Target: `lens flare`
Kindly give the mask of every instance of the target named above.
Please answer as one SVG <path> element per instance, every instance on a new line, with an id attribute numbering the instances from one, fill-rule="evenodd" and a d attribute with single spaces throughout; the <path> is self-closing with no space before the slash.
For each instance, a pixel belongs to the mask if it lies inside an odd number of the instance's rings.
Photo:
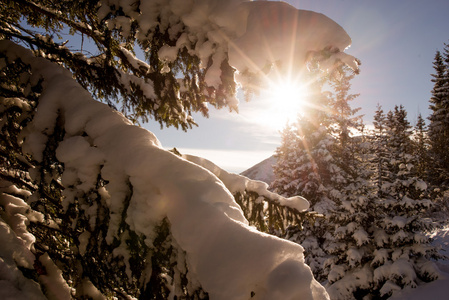
<path id="1" fill-rule="evenodd" d="M 260 116 L 260 121 L 274 129 L 280 130 L 285 126 L 287 122 L 292 122 L 296 120 L 297 116 L 303 112 L 305 104 L 307 106 L 308 92 L 307 85 L 299 81 L 295 81 L 286 79 L 288 80 L 270 81 L 267 90 L 262 93 L 261 95 L 266 103 L 266 109 Z"/>

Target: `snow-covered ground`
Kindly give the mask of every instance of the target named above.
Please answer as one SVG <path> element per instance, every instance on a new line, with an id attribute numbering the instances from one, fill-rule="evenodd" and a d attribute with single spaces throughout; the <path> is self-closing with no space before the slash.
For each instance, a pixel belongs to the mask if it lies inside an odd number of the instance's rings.
<path id="1" fill-rule="evenodd" d="M 393 300 L 438 300 L 449 299 L 449 260 L 440 260 L 436 262 L 441 271 L 441 274 L 439 279 L 435 281 L 421 285 L 414 289 L 405 289 L 394 294 L 390 299 Z M 449 225 L 445 225 L 447 226 L 438 230 L 432 235 L 434 239 L 434 244 L 441 245 L 441 254 L 449 255 Z"/>

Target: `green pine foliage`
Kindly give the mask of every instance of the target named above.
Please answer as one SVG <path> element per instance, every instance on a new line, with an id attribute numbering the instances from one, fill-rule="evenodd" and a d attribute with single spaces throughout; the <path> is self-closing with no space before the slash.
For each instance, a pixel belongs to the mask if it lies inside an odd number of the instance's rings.
<path id="1" fill-rule="evenodd" d="M 12 1 L 0 1 L 0 39 L 8 39 L 27 46 L 37 54 L 65 67 L 73 72 L 75 78 L 82 86 L 92 92 L 95 98 L 116 107 L 130 119 L 136 122 L 146 122 L 153 119 L 163 126 L 173 126 L 186 130 L 196 125 L 191 113 L 199 112 L 208 117 L 207 104 L 219 108 L 225 107 L 235 109 L 230 99 L 234 98 L 236 91 L 236 84 L 234 80 L 234 69 L 230 67 L 226 60 L 221 66 L 221 84 L 217 87 L 208 86 L 205 81 L 205 74 L 211 66 L 212 57 L 205 66 L 201 67 L 200 58 L 187 49 L 196 45 L 187 45 L 175 54 L 175 59 L 168 61 L 164 58 L 159 57 L 161 49 L 175 45 L 182 33 L 183 27 L 181 20 L 171 20 L 175 23 L 144 31 L 133 18 L 138 15 L 140 2 L 135 2 L 130 8 L 126 5 L 107 7 L 106 2 L 86 0 L 77 1 L 75 5 L 68 1 L 30 1 L 26 0 Z M 142 53 L 146 61 L 134 58 L 134 53 Z M 78 44 L 67 43 L 74 39 L 81 39 Z"/>
<path id="2" fill-rule="evenodd" d="M 432 81 L 434 86 L 431 92 L 432 94 L 429 107 L 432 112 L 429 117 L 430 123 L 428 128 L 428 132 L 430 145 L 430 152 L 432 159 L 434 162 L 434 168 L 432 181 L 438 184 L 442 184 L 446 185 L 449 172 L 449 154 L 447 150 L 447 142 L 449 139 L 449 58 L 449 45 L 445 44 L 443 54 L 439 51 L 436 52 L 433 64 L 435 72 L 432 76 Z"/>
<path id="3" fill-rule="evenodd" d="M 371 166 L 373 170 L 373 181 L 377 188 L 379 196 L 383 182 L 386 178 L 387 167 L 386 166 L 388 159 L 388 149 L 386 145 L 387 139 L 385 121 L 386 117 L 383 110 L 379 104 L 375 112 L 373 124 L 374 126 L 374 130 L 371 136 L 372 148 L 372 155 L 370 156 Z"/>
<path id="4" fill-rule="evenodd" d="M 383 127 L 379 124 L 378 128 L 385 128 L 385 141 L 386 163 L 382 165 L 384 170 L 376 169 L 374 165 L 375 178 L 380 178 L 379 173 L 383 171 L 384 175 L 381 183 L 376 185 L 378 192 L 375 201 L 376 217 L 373 221 L 373 239 L 377 248 L 374 252 L 374 260 L 370 263 L 374 270 L 374 281 L 381 296 L 390 295 L 395 288 L 415 287 L 420 280 L 425 281 L 434 280 L 438 274 L 430 259 L 438 256 L 436 248 L 430 245 L 430 240 L 425 234 L 433 229 L 434 223 L 430 218 L 425 218 L 427 212 L 433 203 L 429 198 L 429 191 L 427 183 L 419 175 L 418 168 L 414 165 L 418 160 L 413 145 L 411 126 L 408 121 L 406 112 L 402 106 L 396 106 L 393 111 L 389 111 L 383 122 Z M 396 268 L 403 267 L 408 272 L 401 278 L 395 277 Z M 424 263 L 426 272 L 422 272 Z M 373 152 L 378 150 L 374 147 Z"/>
<path id="5" fill-rule="evenodd" d="M 413 138 L 414 148 L 414 152 L 416 156 L 417 160 L 415 163 L 416 172 L 418 176 L 422 178 L 429 182 L 430 175 L 428 170 L 430 169 L 430 158 L 428 153 L 429 147 L 429 143 L 428 132 L 427 127 L 423 118 L 421 114 L 419 114 L 417 120 L 414 130 Z"/>

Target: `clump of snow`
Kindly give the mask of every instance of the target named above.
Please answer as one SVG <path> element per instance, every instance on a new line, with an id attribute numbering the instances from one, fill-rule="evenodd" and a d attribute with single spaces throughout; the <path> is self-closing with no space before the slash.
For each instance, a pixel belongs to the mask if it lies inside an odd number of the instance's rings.
<path id="1" fill-rule="evenodd" d="M 42 293 L 37 283 L 31 280 L 24 277 L 22 273 L 17 267 L 13 261 L 7 261 L 11 259 L 5 255 L 2 251 L 0 259 L 0 298 L 3 299 L 26 300 L 42 300 L 47 299 Z M 8 241 L 2 233 L 3 225 L 0 220 L 0 239 L 3 243 Z"/>
<path id="2" fill-rule="evenodd" d="M 84 256 L 83 255 L 85 254 L 87 245 L 88 245 L 88 241 L 91 235 L 89 231 L 84 231 L 86 232 L 81 233 L 78 238 L 80 245 L 79 247 L 80 255 Z"/>
<path id="3" fill-rule="evenodd" d="M 369 235 L 363 228 L 359 228 L 356 232 L 354 232 L 353 236 L 356 241 L 358 246 L 360 246 L 366 243 L 370 240 L 370 236 Z"/>
<path id="4" fill-rule="evenodd" d="M 327 290 L 332 299 L 351 299 L 354 297 L 351 291 L 354 291 L 357 287 L 364 288 L 369 288 L 370 284 L 373 280 L 372 270 L 369 266 L 365 265 L 366 266 L 358 267 L 346 273 L 341 272 L 342 266 L 337 266 L 340 271 L 339 276 L 331 278 L 334 280 L 328 280 L 332 284 L 327 287 Z M 337 280 L 341 278 L 341 280 Z M 332 282 L 337 281 L 334 283 Z"/>
<path id="5" fill-rule="evenodd" d="M 35 258 L 31 251 L 32 244 L 35 242 L 35 237 L 27 231 L 28 218 L 26 216 L 27 211 L 31 209 L 29 207 L 22 199 L 6 194 L 1 193 L 0 206 L 4 209 L 1 211 L 1 230 L 2 240 L 4 243 L 2 246 L 1 252 L 3 258 L 9 257 L 21 267 L 32 268 L 33 264 Z"/>
<path id="6" fill-rule="evenodd" d="M 392 286 L 388 281 L 390 280 L 394 282 L 396 278 L 401 278 L 402 283 L 407 286 L 416 287 L 416 281 L 415 283 L 417 277 L 412 263 L 406 259 L 400 258 L 393 262 L 388 262 L 374 270 L 374 280 L 377 282 L 381 282 L 385 281 L 386 289 Z"/>
<path id="7" fill-rule="evenodd" d="M 388 224 L 390 226 L 395 226 L 401 229 L 405 227 L 409 220 L 406 217 L 402 216 L 394 216 L 393 219 L 390 219 L 386 218 L 385 220 Z"/>
<path id="8" fill-rule="evenodd" d="M 358 265 L 361 261 L 363 256 L 363 251 L 360 249 L 353 247 L 352 247 L 347 250 L 347 259 L 350 266 L 354 266 Z"/>
<path id="9" fill-rule="evenodd" d="M 39 260 L 42 264 L 46 270 L 46 274 L 39 276 L 39 281 L 45 286 L 46 290 L 46 297 L 50 300 L 71 299 L 71 293 L 72 291 L 65 280 L 62 275 L 62 271 L 56 266 L 47 253 L 46 253 L 39 257 Z"/>
<path id="10" fill-rule="evenodd" d="M 385 231 L 385 230 L 378 228 L 377 227 L 374 231 L 374 235 L 373 236 L 375 244 L 379 247 L 381 247 L 389 242 L 390 237 L 389 236 Z"/>
<path id="11" fill-rule="evenodd" d="M 400 291 L 401 289 L 402 288 L 390 280 L 389 280 L 385 282 L 385 283 L 380 290 L 381 297 L 382 296 L 389 295 L 395 292 L 396 291 Z"/>
<path id="12" fill-rule="evenodd" d="M 334 282 L 340 279 L 344 276 L 346 271 L 344 266 L 342 265 L 334 265 L 332 269 L 329 273 L 328 278 L 329 282 Z"/>
<path id="13" fill-rule="evenodd" d="M 151 66 L 147 64 L 147 63 L 139 59 L 132 53 L 128 50 L 123 47 L 120 47 L 120 49 L 127 60 L 133 67 L 134 68 L 137 70 L 149 72 L 151 70 L 152 70 Z"/>
<path id="14" fill-rule="evenodd" d="M 321 286 L 316 282 L 310 286 L 308 285 L 308 281 L 313 279 L 312 274 L 300 267 L 300 262 L 290 259 L 282 263 L 272 271 L 268 278 L 266 288 L 264 289 L 261 297 L 256 296 L 255 299 L 267 300 L 274 299 L 283 299 L 287 300 L 304 299 L 312 299 L 321 294 Z M 304 278 L 305 280 L 299 282 L 294 278 Z M 257 295 L 262 293 L 258 293 Z"/>
<path id="15" fill-rule="evenodd" d="M 170 71 L 168 63 L 175 61 L 182 50 L 187 50 L 189 54 L 197 56 L 200 60 L 200 67 L 205 69 L 205 82 L 210 87 L 218 88 L 222 83 L 221 65 L 226 61 L 237 70 L 236 80 L 244 85 L 246 78 L 241 74 L 258 73 L 275 63 L 280 65 L 282 69 L 292 68 L 298 70 L 305 68 L 310 59 L 319 59 L 322 70 L 332 70 L 336 64 L 345 64 L 358 71 L 358 61 L 354 57 L 342 52 L 351 45 L 351 39 L 344 29 L 334 21 L 322 14 L 310 11 L 300 10 L 284 2 L 279 1 L 213 0 L 164 0 L 144 1 L 131 5 L 127 1 L 102 0 L 98 15 L 101 20 L 111 12 L 113 17 L 107 20 L 110 29 L 116 28 L 125 38 L 129 36 L 131 23 L 134 22 L 138 28 L 137 39 L 142 42 L 151 39 L 155 33 L 167 31 L 171 43 L 162 46 L 157 52 L 163 67 L 162 72 Z M 122 52 L 134 68 L 146 66 L 140 62 L 132 59 L 125 48 Z M 228 103 L 235 104 L 231 95 L 229 95 Z M 116 13 L 121 8 L 125 15 Z"/>
<path id="16" fill-rule="evenodd" d="M 388 259 L 389 257 L 389 253 L 387 249 L 380 248 L 382 249 L 378 249 L 374 250 L 374 257 L 371 263 L 372 266 L 381 265 L 385 263 Z"/>
<path id="17" fill-rule="evenodd" d="M 100 170 L 100 166 L 104 163 L 104 157 L 100 150 L 90 145 L 86 138 L 79 136 L 75 136 L 66 139 L 62 142 L 61 142 L 56 150 L 56 156 L 60 162 L 64 163 L 66 169 L 70 175 L 70 179 L 69 181 L 65 175 L 62 182 L 68 186 L 72 185 L 76 182 L 79 182 L 76 187 L 86 192 L 95 187 L 97 176 Z"/>
<path id="18" fill-rule="evenodd" d="M 326 291 L 313 277 L 310 268 L 304 263 L 303 248 L 297 244 L 261 233 L 249 226 L 240 209 L 229 190 L 248 189 L 256 191 L 262 196 L 274 198 L 299 210 L 308 209 L 308 203 L 304 198 L 286 199 L 269 192 L 265 183 L 252 181 L 241 176 L 228 174 L 213 168 L 214 172 L 219 172 L 220 179 L 208 170 L 162 149 L 156 137 L 146 130 L 132 125 L 120 114 L 104 104 L 94 101 L 84 89 L 73 81 L 71 73 L 42 58 L 36 58 L 27 50 L 9 41 L 0 41 L 0 51 L 12 59 L 18 57 L 31 67 L 31 71 L 43 77 L 43 94 L 34 118 L 24 132 L 25 143 L 24 147 L 33 157 L 42 158 L 42 147 L 46 135 L 52 132 L 59 113 L 63 114 L 66 135 L 57 150 L 57 157 L 67 163 L 70 174 L 69 182 L 80 182 L 72 188 L 82 191 L 92 187 L 92 174 L 98 172 L 107 183 L 101 192 L 109 208 L 110 220 L 107 240 L 110 244 L 115 238 L 119 238 L 119 224 L 124 208 L 123 204 L 131 183 L 133 192 L 127 209 L 125 222 L 136 234 L 145 236 L 150 247 L 156 224 L 167 216 L 173 238 L 185 253 L 185 258 L 192 278 L 197 280 L 212 299 L 248 299 L 253 292 L 256 299 L 271 299 L 278 297 L 285 299 L 328 299 Z M 63 281 L 60 271 L 48 256 L 44 255 L 39 258 L 49 273 L 41 279 L 55 297 L 68 297 L 72 291 Z M 121 256 L 129 263 L 127 246 L 123 242 L 113 253 Z M 43 138 L 29 141 L 32 134 L 42 134 Z M 87 234 L 79 237 L 82 246 L 87 242 Z M 86 162 L 80 162 L 80 155 L 85 155 Z M 24 260 L 24 264 L 30 264 L 30 260 Z M 51 287 L 56 281 L 57 287 Z"/>
<path id="19" fill-rule="evenodd" d="M 244 176 L 227 172 L 214 164 L 210 161 L 203 158 L 191 155 L 183 155 L 184 158 L 207 169 L 219 178 L 232 194 L 241 193 L 246 192 L 244 191 L 254 192 L 260 196 L 265 197 L 280 204 L 280 205 L 289 207 L 295 209 L 299 212 L 307 210 L 310 205 L 306 199 L 300 196 L 296 196 L 287 198 L 281 196 L 268 190 L 269 187 L 267 183 L 256 180 L 252 180 Z"/>
<path id="20" fill-rule="evenodd" d="M 0 205 L 3 209 L 0 210 L 0 240 L 1 244 L 0 251 L 0 299 L 34 299 L 46 299 L 37 283 L 25 277 L 18 267 L 33 269 L 33 265 L 35 258 L 31 250 L 32 245 L 34 242 L 34 236 L 27 231 L 26 227 L 28 220 L 26 216 L 31 209 L 23 200 L 8 194 L 11 192 L 21 192 L 10 183 L 0 179 Z"/>
<path id="21" fill-rule="evenodd" d="M 423 191 L 427 189 L 427 184 L 422 180 L 417 180 L 415 183 L 416 190 L 417 189 Z"/>
<path id="22" fill-rule="evenodd" d="M 341 26 L 322 14 L 304 10 L 299 10 L 284 2 L 272 1 L 258 1 L 254 2 L 246 2 L 240 5 L 247 15 L 246 30 L 244 34 L 231 41 L 231 46 L 229 50 L 229 63 L 241 72 L 248 70 L 255 74 L 271 63 L 280 61 L 283 68 L 301 69 L 309 58 L 323 50 L 328 49 L 330 56 L 328 65 L 332 68 L 336 60 L 342 61 L 357 69 L 355 58 L 341 52 L 351 45 L 351 39 Z"/>
<path id="23" fill-rule="evenodd" d="M 85 298 L 86 296 L 90 299 L 97 300 L 107 300 L 107 297 L 102 294 L 101 293 L 93 284 L 90 280 L 86 279 L 84 279 L 80 285 L 76 287 L 76 296 L 80 298 L 84 296 Z"/>

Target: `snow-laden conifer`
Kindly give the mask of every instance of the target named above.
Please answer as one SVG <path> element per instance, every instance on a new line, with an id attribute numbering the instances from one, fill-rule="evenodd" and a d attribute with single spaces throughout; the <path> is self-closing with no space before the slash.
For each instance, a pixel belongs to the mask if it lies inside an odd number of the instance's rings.
<path id="1" fill-rule="evenodd" d="M 299 243 L 305 248 L 306 262 L 310 265 L 317 279 L 324 283 L 332 299 L 360 299 L 364 297 L 387 297 L 395 291 L 409 286 L 414 287 L 422 281 L 435 280 L 438 276 L 438 270 L 430 259 L 438 254 L 426 234 L 433 225 L 426 213 L 431 204 L 427 183 L 415 173 L 416 151 L 411 136 L 412 132 L 403 107 L 397 107 L 385 116 L 379 105 L 375 118 L 375 131 L 368 135 L 356 130 L 363 127 L 354 116 L 357 110 L 341 109 L 334 111 L 334 115 L 327 115 L 328 120 L 322 130 L 327 135 L 300 135 L 301 130 L 307 130 L 305 119 L 299 119 L 295 126 L 283 132 L 283 144 L 278 150 L 279 160 L 274 172 L 278 177 L 272 186 L 287 194 L 295 190 L 298 195 L 307 195 L 311 200 L 311 209 L 321 213 L 322 217 L 311 223 L 304 222 L 302 230 L 291 228 L 286 237 Z M 349 77 L 345 73 L 335 85 L 337 92 L 334 99 L 320 110 L 322 115 L 340 100 L 339 106 L 344 107 L 353 96 L 349 95 Z M 307 166 L 315 166 L 301 176 L 292 177 L 300 170 L 307 170 Z M 293 134 L 296 140 L 296 147 L 285 139 Z M 312 119 L 318 123 L 323 120 L 316 117 Z M 298 163 L 291 169 L 294 164 L 285 164 L 286 161 Z M 320 137 L 317 143 L 312 137 Z M 292 160 L 282 160 L 290 157 L 296 158 Z M 324 199 L 328 205 L 322 205 Z M 327 159 L 322 158 L 325 152 Z"/>
<path id="2" fill-rule="evenodd" d="M 334 68 L 344 63 L 357 70 L 358 60 L 342 52 L 352 42 L 343 28 L 322 14 L 300 10 L 282 2 L 208 1 L 102 1 L 55 2 L 22 0 L 0 2 L 1 143 L 1 242 L 15 247 L 2 247 L 1 268 L 11 274 L 2 281 L 2 296 L 27 299 L 33 298 L 128 298 L 295 299 L 299 297 L 326 299 L 327 294 L 304 263 L 302 247 L 255 230 L 245 217 L 265 221 L 264 213 L 276 210 L 276 222 L 284 222 L 280 228 L 309 206 L 303 197 L 283 197 L 267 191 L 267 185 L 236 175 L 228 174 L 199 158 L 181 157 L 163 149 L 154 134 L 132 124 L 140 118 L 146 121 L 152 118 L 164 125 L 187 129 L 194 124 L 191 114 L 197 110 L 207 115 L 207 105 L 237 109 L 235 94 L 238 83 L 250 89 L 273 64 L 282 64 L 294 45 L 296 50 L 293 56 L 296 66 L 305 69 L 310 60 L 326 72 L 333 73 Z M 233 196 L 238 193 L 251 200 L 247 207 L 239 206 Z M 81 42 L 64 41 L 65 31 L 80 36 Z M 254 42 L 266 37 L 268 49 Z M 286 36 L 278 36 L 279 28 L 285 28 Z M 134 55 L 140 50 L 144 51 L 139 59 Z"/>
<path id="3" fill-rule="evenodd" d="M 431 165 L 434 169 L 432 173 L 433 176 L 432 181 L 439 185 L 444 184 L 446 186 L 449 169 L 449 158 L 448 153 L 446 150 L 446 143 L 449 137 L 449 121 L 448 117 L 449 107 L 449 45 L 445 44 L 444 52 L 437 51 L 434 59 L 433 66 L 435 73 L 431 75 L 434 86 L 431 92 L 430 104 L 429 107 L 432 112 L 429 118 L 430 122 L 428 130 L 429 139 L 431 148 L 430 151 L 434 164 Z"/>

